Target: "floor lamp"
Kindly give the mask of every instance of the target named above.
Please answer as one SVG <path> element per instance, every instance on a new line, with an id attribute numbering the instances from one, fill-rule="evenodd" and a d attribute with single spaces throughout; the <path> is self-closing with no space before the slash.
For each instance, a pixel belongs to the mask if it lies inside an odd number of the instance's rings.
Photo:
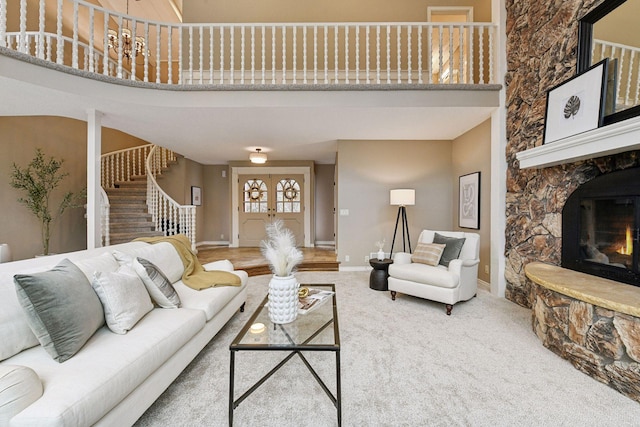
<path id="1" fill-rule="evenodd" d="M 390 205 L 395 206 L 399 206 L 397 215 L 390 255 L 392 259 L 393 250 L 395 243 L 398 225 L 401 218 L 402 226 L 402 235 L 403 251 L 406 251 L 405 240 L 405 232 L 406 234 L 406 242 L 408 242 L 409 250 L 410 254 L 412 252 L 409 233 L 408 223 L 406 213 L 406 206 L 411 206 L 415 204 L 415 189 L 394 189 L 390 191 Z"/>

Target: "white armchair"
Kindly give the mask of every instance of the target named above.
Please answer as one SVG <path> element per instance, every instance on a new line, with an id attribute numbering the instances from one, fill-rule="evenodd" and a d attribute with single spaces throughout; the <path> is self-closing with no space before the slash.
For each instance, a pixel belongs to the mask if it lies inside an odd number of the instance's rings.
<path id="1" fill-rule="evenodd" d="M 434 243 L 434 238 L 436 233 L 440 235 L 439 240 L 458 239 L 465 239 L 458 256 L 449 260 L 445 255 L 448 249 L 444 249 L 443 259 L 440 263 L 449 264 L 446 266 L 441 264 L 431 265 L 419 262 L 412 262 L 412 255 L 407 253 L 398 253 L 393 256 L 394 263 L 389 266 L 388 288 L 391 292 L 392 300 L 395 300 L 397 292 L 435 301 L 445 303 L 447 316 L 451 314 L 453 304 L 473 298 L 477 292 L 477 273 L 479 261 L 479 235 L 475 233 L 423 230 L 418 240 L 418 245 Z M 449 240 L 447 245 L 457 243 Z"/>

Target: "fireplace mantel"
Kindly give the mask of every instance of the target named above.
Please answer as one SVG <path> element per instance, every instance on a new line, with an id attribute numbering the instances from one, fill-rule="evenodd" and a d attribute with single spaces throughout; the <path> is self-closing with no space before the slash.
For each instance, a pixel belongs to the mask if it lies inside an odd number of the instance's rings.
<path id="1" fill-rule="evenodd" d="M 587 159 L 600 157 L 633 150 L 640 149 L 640 116 L 599 128 L 517 153 L 516 157 L 519 162 L 521 169 L 534 168 L 543 168 Z"/>

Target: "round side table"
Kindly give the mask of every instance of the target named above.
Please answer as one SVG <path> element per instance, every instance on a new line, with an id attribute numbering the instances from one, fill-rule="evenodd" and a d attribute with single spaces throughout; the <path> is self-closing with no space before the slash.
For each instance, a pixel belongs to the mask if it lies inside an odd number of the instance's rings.
<path id="1" fill-rule="evenodd" d="M 370 288 L 375 290 L 382 291 L 388 291 L 388 278 L 389 276 L 388 271 L 389 265 L 393 263 L 393 260 L 389 259 L 380 260 L 376 259 L 370 259 L 370 264 L 373 268 L 370 275 Z"/>

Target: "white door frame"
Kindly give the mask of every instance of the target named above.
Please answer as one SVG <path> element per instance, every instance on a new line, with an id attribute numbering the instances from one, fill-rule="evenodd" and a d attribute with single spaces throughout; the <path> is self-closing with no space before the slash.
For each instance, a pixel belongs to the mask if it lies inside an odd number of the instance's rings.
<path id="1" fill-rule="evenodd" d="M 311 240 L 311 220 L 310 216 L 311 196 L 311 168 L 308 165 L 299 167 L 231 167 L 231 195 L 232 199 L 231 203 L 232 209 L 231 234 L 230 247 L 239 247 L 239 241 L 238 237 L 239 227 L 239 216 L 238 209 L 239 205 L 238 188 L 238 179 L 239 175 L 252 174 L 300 174 L 304 175 L 304 247 L 313 247 Z"/>
<path id="2" fill-rule="evenodd" d="M 466 15 L 467 22 L 473 22 L 473 6 L 428 6 L 427 9 L 427 22 L 431 22 L 432 18 L 432 15 L 452 14 L 453 15 Z"/>

